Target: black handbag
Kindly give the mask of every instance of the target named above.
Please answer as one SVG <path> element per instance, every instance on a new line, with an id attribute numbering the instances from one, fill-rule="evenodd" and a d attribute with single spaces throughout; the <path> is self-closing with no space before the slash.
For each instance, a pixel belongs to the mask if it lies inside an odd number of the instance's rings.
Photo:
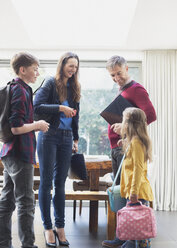
<path id="1" fill-rule="evenodd" d="M 86 180 L 87 178 L 87 172 L 84 156 L 83 154 L 75 153 L 73 153 L 71 159 L 71 163 L 68 175 L 69 175 L 69 178 L 74 179 Z"/>

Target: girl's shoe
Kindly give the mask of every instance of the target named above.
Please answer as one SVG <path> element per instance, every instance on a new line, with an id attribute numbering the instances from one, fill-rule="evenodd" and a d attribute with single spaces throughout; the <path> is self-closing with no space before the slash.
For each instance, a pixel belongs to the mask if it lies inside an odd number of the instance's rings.
<path id="1" fill-rule="evenodd" d="M 123 248 L 136 248 L 136 244 L 135 241 L 129 240 L 128 240 L 120 247 Z"/>
<path id="2" fill-rule="evenodd" d="M 113 239 L 115 240 L 105 240 L 102 242 L 102 246 L 104 247 L 115 248 L 122 247 L 120 246 L 126 242 L 124 241 L 123 241 L 117 238 Z"/>
<path id="3" fill-rule="evenodd" d="M 70 245 L 68 241 L 69 240 L 63 241 L 62 242 L 59 238 L 58 234 L 56 230 L 53 230 L 55 235 L 56 235 L 57 238 L 59 242 L 60 247 L 61 246 L 69 246 Z"/>
<path id="4" fill-rule="evenodd" d="M 138 241 L 138 248 L 151 248 L 151 240 L 149 239 L 145 239 L 147 240 L 142 240 Z"/>

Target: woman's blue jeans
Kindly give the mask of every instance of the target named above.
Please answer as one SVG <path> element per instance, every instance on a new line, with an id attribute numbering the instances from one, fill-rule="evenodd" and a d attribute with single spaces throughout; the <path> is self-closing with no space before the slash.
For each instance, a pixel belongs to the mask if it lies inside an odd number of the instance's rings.
<path id="1" fill-rule="evenodd" d="M 56 228 L 63 228 L 65 224 L 65 183 L 70 165 L 72 150 L 72 131 L 67 130 L 55 129 L 50 128 L 48 132 L 44 133 L 40 131 L 38 135 L 37 150 L 39 159 L 40 173 L 39 199 L 39 204 L 41 212 L 42 221 L 45 229 L 52 229 L 51 212 L 50 205 L 51 207 L 51 190 L 53 185 L 53 195 L 52 197 L 54 210 L 55 224 Z"/>

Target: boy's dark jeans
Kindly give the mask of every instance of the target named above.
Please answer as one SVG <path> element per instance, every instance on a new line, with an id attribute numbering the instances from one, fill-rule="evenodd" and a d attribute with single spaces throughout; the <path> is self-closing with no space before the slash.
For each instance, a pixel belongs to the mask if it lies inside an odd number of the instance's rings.
<path id="1" fill-rule="evenodd" d="M 33 180 L 34 169 L 33 165 L 22 161 L 10 156 L 7 156 L 1 159 L 4 166 L 4 184 L 1 195 L 0 200 L 0 248 L 10 248 L 12 244 L 11 243 L 12 238 L 11 235 L 11 220 L 12 214 L 15 209 L 15 205 L 17 205 L 18 227 L 18 231 L 20 240 L 22 244 L 22 247 L 30 247 L 28 248 L 34 247 L 34 230 L 33 225 L 35 204 L 34 206 Z"/>

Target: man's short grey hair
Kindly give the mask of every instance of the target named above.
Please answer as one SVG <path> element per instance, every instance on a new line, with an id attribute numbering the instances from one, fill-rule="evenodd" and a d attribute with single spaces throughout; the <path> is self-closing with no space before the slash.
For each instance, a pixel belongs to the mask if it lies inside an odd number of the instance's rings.
<path id="1" fill-rule="evenodd" d="M 127 62 L 123 57 L 115 55 L 116 56 L 113 56 L 109 59 L 108 60 L 106 64 L 106 69 L 112 69 L 117 65 L 121 67 L 121 66 L 126 65 L 127 65 Z"/>

